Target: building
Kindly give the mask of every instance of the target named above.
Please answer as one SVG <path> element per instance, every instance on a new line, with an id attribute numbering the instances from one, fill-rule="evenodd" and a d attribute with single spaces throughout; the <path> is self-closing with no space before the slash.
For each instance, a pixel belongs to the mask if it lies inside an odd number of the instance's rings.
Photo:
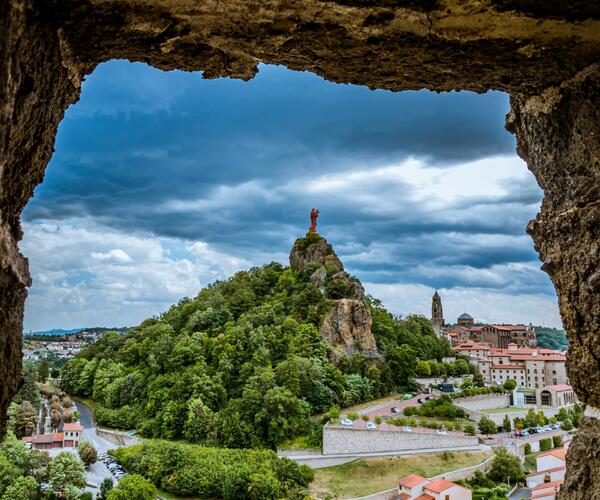
<path id="1" fill-rule="evenodd" d="M 557 449 L 542 453 L 536 457 L 536 467 L 537 471 L 530 474 L 526 477 L 526 483 L 530 493 L 530 498 L 537 500 L 554 500 L 563 483 L 566 471 L 566 460 L 567 448 Z"/>
<path id="2" fill-rule="evenodd" d="M 441 331 L 444 324 L 443 309 L 440 296 L 436 290 L 433 296 L 432 301 L 432 321 L 434 332 L 439 336 L 441 335 Z"/>
<path id="3" fill-rule="evenodd" d="M 398 485 L 398 492 L 395 496 L 396 499 L 403 500 L 471 500 L 472 496 L 471 490 L 441 478 L 430 480 L 416 474 L 411 474 L 399 480 Z"/>
<path id="4" fill-rule="evenodd" d="M 565 395 L 555 396 L 568 400 L 572 391 L 570 387 L 565 365 L 566 357 L 562 352 L 550 349 L 518 347 L 516 343 L 510 343 L 506 349 L 492 347 L 487 343 L 479 343 L 470 341 L 453 347 L 455 351 L 468 357 L 472 363 L 483 376 L 484 382 L 490 385 L 500 385 L 509 379 L 515 380 L 518 386 L 539 389 L 546 388 L 553 393 L 564 391 Z"/>
<path id="5" fill-rule="evenodd" d="M 435 330 L 439 329 L 441 335 L 447 336 L 453 346 L 467 342 L 486 343 L 495 348 L 508 348 L 509 344 L 514 343 L 519 347 L 527 347 L 532 348 L 537 346 L 535 331 L 532 325 L 480 324 L 476 325 L 473 317 L 465 312 L 458 317 L 455 325 L 444 327 L 441 298 L 437 290 L 432 297 L 432 323 Z"/>
<path id="6" fill-rule="evenodd" d="M 78 446 L 82 437 L 84 428 L 80 424 L 74 423 L 69 423 L 63 425 L 63 432 L 59 432 L 51 434 L 40 434 L 23 438 L 23 441 L 31 443 L 33 448 L 38 449 L 67 448 L 73 447 L 74 448 Z"/>

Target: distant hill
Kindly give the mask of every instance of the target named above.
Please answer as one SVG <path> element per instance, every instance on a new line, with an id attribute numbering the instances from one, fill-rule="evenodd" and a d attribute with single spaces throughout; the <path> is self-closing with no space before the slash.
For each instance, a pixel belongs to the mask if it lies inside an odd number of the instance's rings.
<path id="1" fill-rule="evenodd" d="M 24 332 L 25 335 L 46 335 L 59 336 L 82 331 L 85 328 L 75 328 L 73 329 L 53 329 L 41 331 Z"/>
<path id="2" fill-rule="evenodd" d="M 124 332 L 128 330 L 128 327 L 93 327 L 89 328 L 60 329 L 54 329 L 46 330 L 42 331 L 24 332 L 24 335 L 41 335 L 58 336 L 62 336 L 76 333 L 84 331 L 94 333 L 100 333 L 110 331 Z"/>
<path id="3" fill-rule="evenodd" d="M 555 328 L 536 326 L 535 327 L 537 342 L 538 347 L 560 350 L 564 350 L 568 349 L 569 344 L 564 330 Z"/>

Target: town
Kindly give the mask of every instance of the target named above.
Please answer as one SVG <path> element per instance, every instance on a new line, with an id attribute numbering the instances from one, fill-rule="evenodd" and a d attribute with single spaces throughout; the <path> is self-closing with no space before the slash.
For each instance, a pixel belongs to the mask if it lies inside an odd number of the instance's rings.
<path id="1" fill-rule="evenodd" d="M 276 452 L 280 459 L 290 460 L 313 471 L 308 493 L 315 498 L 345 498 L 423 500 L 469 500 L 473 498 L 553 500 L 560 490 L 566 472 L 566 454 L 583 411 L 567 379 L 564 352 L 537 346 L 535 328 L 530 325 L 480 324 L 465 312 L 451 325 L 443 317 L 442 299 L 437 290 L 432 299 L 432 317 L 427 319 L 433 335 L 449 345 L 451 354 L 441 359 L 421 360 L 416 365 L 411 386 L 403 392 L 348 407 L 332 408 L 324 415 L 319 448 L 282 443 Z M 103 339 L 123 337 L 127 331 L 84 331 L 54 339 L 26 340 L 29 349 L 24 351 L 24 363 L 36 366 L 25 390 L 38 395 L 37 410 L 30 401 L 15 402 L 9 426 L 31 453 L 49 453 L 50 463 L 74 460 L 82 467 L 67 480 L 95 498 L 111 498 L 108 494 L 130 475 L 126 465 L 119 462 L 119 451 L 146 441 L 136 430 L 114 428 L 96 423 L 93 402 L 64 392 L 66 373 L 49 373 L 46 360 L 58 354 L 64 361 L 75 360 L 78 353 Z M 377 464 L 383 460 L 391 466 L 385 475 L 366 481 L 352 479 L 364 464 Z M 58 493 L 69 485 L 46 480 L 39 485 L 43 494 Z M 333 487 L 333 479 L 342 467 L 345 472 L 344 485 Z M 393 470 L 406 470 L 406 474 L 393 477 Z M 430 462 L 430 466 L 417 465 L 420 459 Z M 63 452 L 73 457 L 67 460 Z"/>

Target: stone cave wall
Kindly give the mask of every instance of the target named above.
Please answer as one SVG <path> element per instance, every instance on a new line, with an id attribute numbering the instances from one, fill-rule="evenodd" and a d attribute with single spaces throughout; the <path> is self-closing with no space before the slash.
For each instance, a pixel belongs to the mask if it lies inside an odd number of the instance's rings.
<path id="1" fill-rule="evenodd" d="M 588 404 L 588 413 L 569 451 L 567 480 L 561 494 L 562 498 L 600 498 L 600 422 L 594 409 L 600 407 L 600 218 L 599 113 L 600 9 L 596 0 L 515 0 L 181 0 L 5 0 L 0 3 L 0 259 L 0 430 L 4 430 L 7 405 L 19 386 L 23 307 L 30 280 L 27 261 L 19 252 L 20 214 L 41 180 L 53 150 L 55 133 L 66 108 L 78 99 L 82 79 L 104 60 L 120 58 L 144 62 L 162 69 L 202 70 L 205 78 L 229 77 L 251 79 L 259 62 L 284 65 L 291 69 L 311 71 L 337 83 L 351 83 L 396 91 L 426 88 L 437 91 L 494 89 L 510 92 L 512 109 L 506 127 L 517 135 L 518 153 L 525 159 L 545 194 L 541 212 L 528 227 L 546 271 L 554 282 L 571 347 L 568 357 L 568 373 L 580 400 Z"/>

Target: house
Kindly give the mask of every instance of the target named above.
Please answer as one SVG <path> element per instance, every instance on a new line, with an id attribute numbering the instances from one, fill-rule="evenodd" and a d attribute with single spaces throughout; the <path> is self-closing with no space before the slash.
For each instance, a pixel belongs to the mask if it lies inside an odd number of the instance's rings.
<path id="1" fill-rule="evenodd" d="M 84 428 L 80 424 L 76 423 L 67 423 L 63 425 L 64 441 L 64 447 L 77 447 L 80 441 Z"/>
<path id="2" fill-rule="evenodd" d="M 530 499 L 535 500 L 555 500 L 557 494 L 560 490 L 563 480 L 547 483 L 542 484 L 530 489 Z"/>
<path id="3" fill-rule="evenodd" d="M 32 448 L 39 449 L 65 448 L 76 447 L 79 445 L 84 429 L 80 424 L 74 423 L 70 423 L 63 426 L 63 432 L 59 432 L 51 434 L 40 434 L 23 438 L 22 440 L 27 443 L 31 443 Z"/>
<path id="4" fill-rule="evenodd" d="M 398 492 L 395 497 L 397 500 L 471 500 L 472 496 L 471 490 L 458 485 L 443 478 L 440 478 L 431 480 L 415 474 L 411 474 L 399 480 L 398 485 Z"/>
<path id="5" fill-rule="evenodd" d="M 553 500 L 560 489 L 565 477 L 566 469 L 566 460 L 567 448 L 562 448 L 549 451 L 541 454 L 536 457 L 536 465 L 537 471 L 528 475 L 526 479 L 527 486 L 530 492 L 530 498 L 537 500 Z"/>

